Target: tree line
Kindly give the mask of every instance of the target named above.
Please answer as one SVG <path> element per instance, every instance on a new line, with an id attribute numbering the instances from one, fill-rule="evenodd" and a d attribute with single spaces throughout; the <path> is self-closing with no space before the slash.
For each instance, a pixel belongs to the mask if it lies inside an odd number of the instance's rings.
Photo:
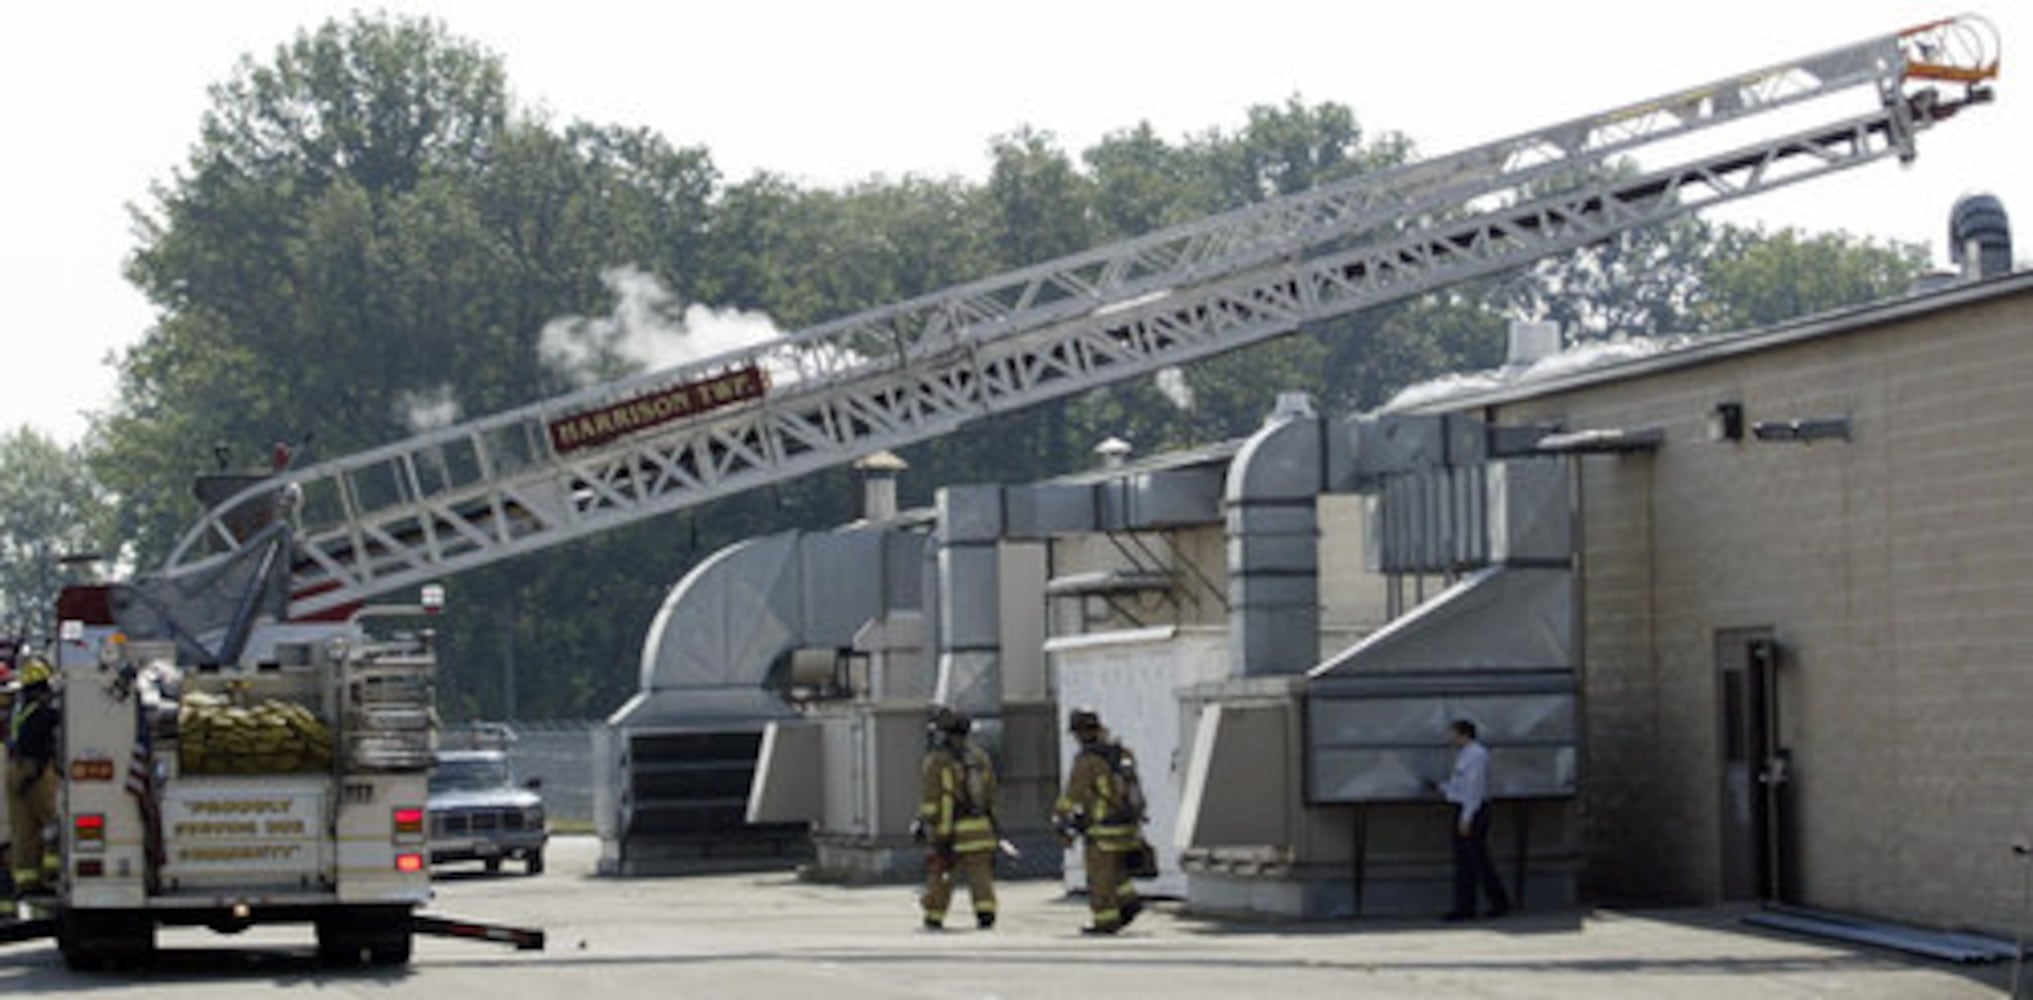
<path id="1" fill-rule="evenodd" d="M 1249 108 L 1240 124 L 1170 140 L 1135 122 L 1075 154 L 1043 130 L 1023 126 L 988 141 L 986 179 L 882 175 L 841 187 L 802 186 L 770 171 L 730 180 L 705 148 L 679 146 L 646 128 L 556 120 L 514 105 L 501 59 L 432 19 L 360 14 L 303 31 L 263 62 L 248 56 L 216 87 L 189 156 L 133 210 L 137 239 L 125 273 L 155 307 L 156 324 L 117 359 L 118 396 L 69 450 L 24 427 L 0 440 L 0 629 L 45 631 L 63 554 L 97 550 L 124 567 L 157 566 L 198 511 L 187 485 L 197 472 L 261 470 L 280 441 L 304 464 L 401 439 L 425 428 L 525 404 L 655 363 L 630 341 L 646 325 L 671 337 L 734 317 L 763 317 L 782 332 L 1417 157 L 1409 137 L 1366 132 L 1349 106 L 1291 99 Z M 1686 218 L 1552 261 L 1339 319 L 1180 371 L 1040 405 L 908 450 L 903 500 L 923 504 L 940 484 L 1039 479 L 1085 466 L 1096 441 L 1119 435 L 1145 453 L 1247 434 L 1282 389 L 1308 391 L 1331 413 L 1373 408 L 1415 380 L 1501 363 L 1509 318 L 1558 319 L 1575 339 L 1742 329 L 1896 292 L 1926 265 L 1924 249 L 1836 234 L 1770 233 Z M 837 469 L 464 574 L 449 582 L 452 612 L 444 622 L 441 697 L 449 716 L 585 717 L 606 714 L 636 690 L 642 634 L 669 587 L 706 554 L 755 533 L 837 524 L 855 516 L 851 473 Z"/>

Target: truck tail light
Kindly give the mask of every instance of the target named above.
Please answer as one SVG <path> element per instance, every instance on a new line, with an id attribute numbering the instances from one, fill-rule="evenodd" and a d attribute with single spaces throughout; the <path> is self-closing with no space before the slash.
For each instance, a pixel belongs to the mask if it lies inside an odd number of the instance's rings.
<path id="1" fill-rule="evenodd" d="M 424 859 L 421 853 L 412 852 L 398 853 L 395 859 L 396 870 L 403 873 L 417 873 L 424 871 Z"/>
<path id="2" fill-rule="evenodd" d="M 74 845 L 80 851 L 98 852 L 105 848 L 105 819 L 103 814 L 79 814 L 73 818 L 74 830 Z"/>
<path id="3" fill-rule="evenodd" d="M 393 827 L 394 839 L 401 841 L 419 839 L 424 835 L 425 810 L 414 807 L 398 807 L 393 810 Z"/>

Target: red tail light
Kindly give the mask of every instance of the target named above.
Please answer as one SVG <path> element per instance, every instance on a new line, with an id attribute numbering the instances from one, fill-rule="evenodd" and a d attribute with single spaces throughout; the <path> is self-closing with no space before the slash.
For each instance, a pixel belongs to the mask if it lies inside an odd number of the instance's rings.
<path id="1" fill-rule="evenodd" d="M 399 807 L 393 810 L 393 828 L 396 839 L 411 839 L 423 836 L 425 819 L 425 810 L 414 807 Z"/>
<path id="2" fill-rule="evenodd" d="M 424 859 L 421 853 L 401 853 L 396 856 L 395 867 L 399 872 L 408 873 L 416 873 L 424 870 Z"/>
<path id="3" fill-rule="evenodd" d="M 81 814 L 74 817 L 74 846 L 81 851 L 97 851 L 103 849 L 105 842 L 105 819 L 103 814 Z"/>

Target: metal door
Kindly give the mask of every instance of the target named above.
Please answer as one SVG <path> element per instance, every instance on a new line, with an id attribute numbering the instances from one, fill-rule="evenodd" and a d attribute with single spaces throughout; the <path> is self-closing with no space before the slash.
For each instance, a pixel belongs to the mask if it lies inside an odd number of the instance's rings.
<path id="1" fill-rule="evenodd" d="M 1770 628 L 1720 630 L 1715 637 L 1721 793 L 1721 895 L 1726 900 L 1772 899 L 1778 865 L 1774 794 L 1785 776 L 1779 765 L 1784 753 L 1777 748 L 1776 648 Z"/>

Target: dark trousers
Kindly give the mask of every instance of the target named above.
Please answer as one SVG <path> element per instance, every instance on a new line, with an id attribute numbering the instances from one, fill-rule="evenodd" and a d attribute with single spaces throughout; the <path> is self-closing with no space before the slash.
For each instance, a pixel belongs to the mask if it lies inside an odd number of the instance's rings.
<path id="1" fill-rule="evenodd" d="M 1486 802 L 1471 823 L 1468 834 L 1461 833 L 1458 812 L 1451 826 L 1454 869 L 1454 913 L 1469 915 L 1476 912 L 1477 890 L 1479 886 L 1492 911 L 1509 910 L 1509 898 L 1490 857 L 1488 846 L 1491 812 Z"/>

